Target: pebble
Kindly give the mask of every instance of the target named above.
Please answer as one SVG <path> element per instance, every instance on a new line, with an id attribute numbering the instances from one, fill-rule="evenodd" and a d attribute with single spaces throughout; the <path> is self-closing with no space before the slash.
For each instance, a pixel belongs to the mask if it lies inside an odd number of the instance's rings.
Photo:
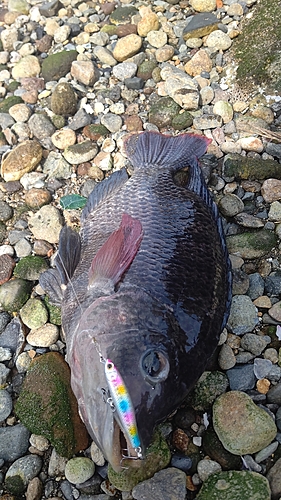
<path id="1" fill-rule="evenodd" d="M 22 424 L 16 424 L 16 425 L 5 427 L 1 427 L 0 430 L 1 447 L 0 458 L 6 461 L 11 462 L 23 456 L 28 450 L 30 433 Z"/>
<path id="2" fill-rule="evenodd" d="M 16 460 L 9 468 L 6 474 L 5 478 L 5 482 L 9 483 L 11 492 L 18 493 L 23 493 L 29 482 L 31 480 L 38 475 L 41 469 L 42 465 L 42 461 L 40 457 L 36 455 L 27 455 Z M 21 479 L 20 484 L 17 485 L 15 490 L 13 492 L 13 483 L 16 479 L 13 479 L 19 476 Z"/>
<path id="3" fill-rule="evenodd" d="M 200 460 L 197 465 L 197 470 L 199 477 L 203 482 L 207 480 L 209 476 L 217 472 L 220 472 L 222 469 L 220 464 L 213 460 L 210 460 L 206 459 L 204 460 Z"/>
<path id="4" fill-rule="evenodd" d="M 1 165 L 1 175 L 6 182 L 11 181 L 19 180 L 25 173 L 31 171 L 40 163 L 42 156 L 42 149 L 38 142 L 29 140 L 31 141 L 26 141 L 16 146 L 11 152 L 3 161 Z"/>
<path id="5" fill-rule="evenodd" d="M 156 473 L 153 477 L 138 484 L 132 489 L 133 498 L 137 500 L 150 500 L 152 497 L 156 500 L 184 500 L 186 496 L 186 476 L 184 472 L 171 467 Z"/>
<path id="6" fill-rule="evenodd" d="M 227 370 L 227 374 L 229 382 L 230 389 L 234 391 L 247 391 L 253 389 L 255 385 L 256 381 L 253 365 L 246 364 L 244 365 L 235 366 L 232 368 Z M 238 355 L 235 360 L 237 361 Z"/>
<path id="7" fill-rule="evenodd" d="M 30 345 L 40 347 L 49 347 L 54 344 L 55 344 L 59 337 L 59 331 L 57 326 L 52 324 L 45 324 L 45 325 L 35 329 L 31 330 L 27 336 L 27 340 Z"/>
<path id="8" fill-rule="evenodd" d="M 251 300 L 250 297 L 243 295 L 237 295 L 233 297 L 228 322 L 228 327 L 230 328 L 231 332 L 237 335 L 242 335 L 247 332 L 251 332 L 258 323 L 258 318 L 256 309 Z"/>
<path id="9" fill-rule="evenodd" d="M 0 422 L 3 422 L 10 414 L 13 408 L 13 403 L 12 398 L 8 391 L 4 389 L 0 389 Z M 0 452 L 0 458 L 1 456 L 1 450 Z"/>
<path id="10" fill-rule="evenodd" d="M 262 379 L 266 377 L 269 373 L 272 367 L 272 363 L 269 359 L 265 359 L 257 358 L 254 361 L 254 373 L 257 379 Z"/>
<path id="11" fill-rule="evenodd" d="M 50 243 L 57 243 L 59 239 L 59 233 L 63 226 L 61 214 L 57 208 L 51 205 L 45 205 L 39 209 L 36 213 L 29 218 L 29 227 L 32 233 L 36 239 L 41 239 L 45 240 Z"/>
<path id="12" fill-rule="evenodd" d="M 219 438 L 226 449 L 232 453 L 240 455 L 251 454 L 259 451 L 269 445 L 276 435 L 277 430 L 273 420 L 266 411 L 258 407 L 246 393 L 238 391 L 230 391 L 220 396 L 215 402 L 213 406 L 213 422 L 214 428 Z"/>
<path id="13" fill-rule="evenodd" d="M 255 356 L 259 356 L 263 351 L 266 347 L 268 343 L 267 339 L 261 336 L 255 335 L 257 334 L 247 333 L 241 339 L 241 347 L 246 350 L 252 352 Z"/>
<path id="14" fill-rule="evenodd" d="M 65 476 L 68 481 L 75 484 L 79 483 L 83 483 L 92 477 L 95 471 L 95 466 L 93 461 L 85 457 L 75 457 L 77 458 L 70 459 L 67 463 L 65 469 Z"/>

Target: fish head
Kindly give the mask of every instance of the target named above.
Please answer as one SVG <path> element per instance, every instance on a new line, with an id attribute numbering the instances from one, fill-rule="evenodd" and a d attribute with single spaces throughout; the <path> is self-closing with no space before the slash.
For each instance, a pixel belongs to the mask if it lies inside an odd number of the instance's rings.
<path id="1" fill-rule="evenodd" d="M 80 413 L 89 433 L 112 466 L 116 471 L 121 470 L 124 464 L 137 467 L 145 456 L 146 450 L 151 442 L 155 426 L 169 415 L 178 404 L 179 395 L 182 391 L 179 371 L 177 345 L 167 337 L 167 320 L 164 310 L 147 295 L 139 293 L 117 293 L 110 297 L 103 297 L 96 300 L 83 314 L 68 349 L 67 355 L 71 370 L 71 379 L 72 387 L 77 399 Z M 135 420 L 139 446 L 131 439 L 118 409 L 106 371 L 106 367 L 113 364 L 121 378 Z M 123 460 L 129 456 L 131 460 Z"/>

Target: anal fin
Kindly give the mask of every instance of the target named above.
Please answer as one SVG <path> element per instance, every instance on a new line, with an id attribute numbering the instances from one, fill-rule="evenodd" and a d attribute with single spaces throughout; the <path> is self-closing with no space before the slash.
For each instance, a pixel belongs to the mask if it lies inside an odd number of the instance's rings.
<path id="1" fill-rule="evenodd" d="M 89 287 L 95 287 L 100 281 L 105 282 L 110 282 L 114 286 L 119 282 L 123 274 L 129 267 L 138 251 L 142 240 L 143 234 L 141 222 L 125 213 L 122 216 L 122 220 L 118 229 L 112 233 L 103 245 L 98 251 L 92 262 L 89 272 Z"/>

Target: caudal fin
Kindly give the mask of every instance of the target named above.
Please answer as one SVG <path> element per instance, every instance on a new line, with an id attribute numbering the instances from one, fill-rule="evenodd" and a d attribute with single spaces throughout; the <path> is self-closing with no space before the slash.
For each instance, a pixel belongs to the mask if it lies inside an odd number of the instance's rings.
<path id="1" fill-rule="evenodd" d="M 124 143 L 126 153 L 135 168 L 141 168 L 150 165 L 154 165 L 160 167 L 168 167 L 177 170 L 189 165 L 194 160 L 201 157 L 206 151 L 209 144 L 210 140 L 203 136 L 188 134 L 183 134 L 176 136 L 171 136 L 165 135 L 155 132 L 146 132 L 129 136 Z"/>

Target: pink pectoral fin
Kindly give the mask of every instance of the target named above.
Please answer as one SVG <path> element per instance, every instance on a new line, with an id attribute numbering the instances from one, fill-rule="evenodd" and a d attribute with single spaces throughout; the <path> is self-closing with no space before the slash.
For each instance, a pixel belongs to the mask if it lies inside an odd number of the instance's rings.
<path id="1" fill-rule="evenodd" d="M 138 251 L 142 240 L 143 234 L 141 222 L 125 213 L 122 216 L 122 220 L 118 229 L 112 233 L 97 253 L 92 262 L 89 273 L 89 284 L 90 286 L 99 279 L 106 279 L 111 280 L 114 285 L 120 280 L 123 274 L 129 267 Z"/>

